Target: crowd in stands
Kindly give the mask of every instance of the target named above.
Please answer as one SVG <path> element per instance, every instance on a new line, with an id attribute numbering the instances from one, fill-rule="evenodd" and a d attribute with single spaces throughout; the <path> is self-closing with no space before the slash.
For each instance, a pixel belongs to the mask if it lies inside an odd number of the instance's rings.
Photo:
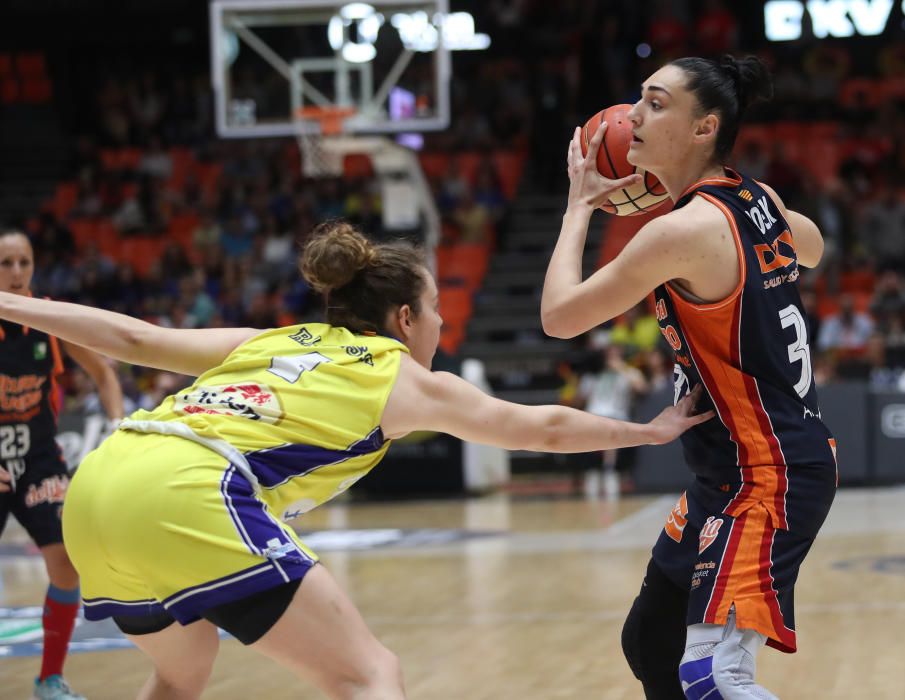
<path id="1" fill-rule="evenodd" d="M 826 260 L 818 271 L 802 274 L 802 290 L 813 313 L 811 348 L 818 380 L 863 379 L 880 389 L 905 388 L 905 51 L 895 36 L 861 51 L 854 43 L 826 40 L 767 45 L 744 9 L 716 0 L 659 0 L 655 13 L 627 0 L 590 1 L 492 0 L 472 9 L 478 29 L 493 37 L 491 51 L 456 54 L 452 88 L 453 126 L 447 133 L 428 135 L 423 160 L 444 222 L 443 247 L 473 246 L 488 255 L 524 168 L 521 158 L 503 162 L 499 154 L 525 154 L 537 184 L 552 193 L 566 187 L 562 154 L 572 128 L 605 105 L 634 100 L 643 78 L 672 56 L 754 51 L 766 59 L 774 71 L 776 99 L 752 112 L 753 125 L 741 133 L 735 157 L 739 168 L 772 184 L 789 205 L 818 221 L 827 243 Z M 295 142 L 275 140 L 224 141 L 215 137 L 207 66 L 170 66 L 132 57 L 126 69 L 110 68 L 84 96 L 91 126 L 73 135 L 69 173 L 43 211 L 26 221 L 38 257 L 34 288 L 42 294 L 94 304 L 171 326 L 274 325 L 314 314 L 317 304 L 294 268 L 294 251 L 318 220 L 347 217 L 375 236 L 392 235 L 383 229 L 380 192 L 366 171 L 352 178 L 310 180 L 301 176 Z M 660 351 L 626 340 L 629 361 L 653 375 Z M 156 380 L 142 379 L 135 390 L 152 396 Z M 448 349 L 454 350 L 463 335 L 468 310 Z M 617 323 L 611 341 L 620 342 Z"/>
<path id="2" fill-rule="evenodd" d="M 542 99 L 534 123 L 544 129 L 532 139 L 534 160 L 546 182 L 563 184 L 560 149 L 573 128 L 604 105 L 634 101 L 639 84 L 663 63 L 680 56 L 756 53 L 768 63 L 774 76 L 774 100 L 753 107 L 736 145 L 734 165 L 749 175 L 773 185 L 788 206 L 816 220 L 826 240 L 826 253 L 819 269 L 802 273 L 801 289 L 812 316 L 810 344 L 817 382 L 867 380 L 875 389 L 905 391 L 905 46 L 901 17 L 893 12 L 886 32 L 879 39 L 815 39 L 805 24 L 801 40 L 771 44 L 763 38 L 763 4 L 728 3 L 721 0 L 657 0 L 652 10 L 646 3 L 565 1 L 558 3 L 500 0 L 489 5 L 497 13 L 498 26 L 513 29 L 513 48 L 528 62 L 532 54 L 545 56 L 537 72 Z M 629 361 L 653 377 L 659 362 L 641 342 L 628 342 Z M 606 342 L 625 343 L 616 330 Z M 633 322 L 622 319 L 613 329 Z"/>

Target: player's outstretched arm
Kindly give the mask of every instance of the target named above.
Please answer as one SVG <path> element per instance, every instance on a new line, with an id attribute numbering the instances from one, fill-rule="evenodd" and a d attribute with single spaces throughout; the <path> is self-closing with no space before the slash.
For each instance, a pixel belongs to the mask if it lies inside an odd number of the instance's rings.
<path id="1" fill-rule="evenodd" d="M 201 329 L 173 329 L 160 327 L 122 314 L 71 303 L 47 300 L 0 292 L 0 318 L 35 328 L 73 344 L 82 346 L 121 361 L 196 376 L 221 363 L 226 356 L 239 345 L 261 331 L 247 328 Z"/>
<path id="2" fill-rule="evenodd" d="M 711 418 L 714 413 L 695 414 L 693 410 L 701 390 L 682 399 L 677 406 L 669 407 L 650 423 L 642 424 L 603 418 L 578 410 L 557 405 L 527 406 L 511 403 L 489 396 L 459 377 L 445 372 L 431 373 L 405 356 L 398 380 L 388 401 L 381 423 L 385 434 L 394 437 L 416 430 L 430 430 L 448 433 L 465 440 L 504 448 L 567 453 L 592 451 L 649 444 L 662 444 L 672 440 L 689 428 Z"/>

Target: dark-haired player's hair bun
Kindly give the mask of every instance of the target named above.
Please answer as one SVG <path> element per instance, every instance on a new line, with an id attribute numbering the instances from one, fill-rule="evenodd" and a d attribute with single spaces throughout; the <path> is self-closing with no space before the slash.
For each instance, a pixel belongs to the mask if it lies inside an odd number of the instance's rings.
<path id="1" fill-rule="evenodd" d="M 379 253 L 374 245 L 353 226 L 343 221 L 328 221 L 317 226 L 304 246 L 300 262 L 301 271 L 305 279 L 315 291 L 326 294 L 351 282 L 360 271 L 375 263 Z"/>
<path id="2" fill-rule="evenodd" d="M 739 58 L 726 54 L 719 61 L 720 68 L 731 77 L 736 87 L 739 99 L 739 111 L 744 112 L 749 105 L 757 101 L 770 99 L 773 94 L 773 85 L 769 70 L 766 65 L 759 57 L 752 55 Z"/>

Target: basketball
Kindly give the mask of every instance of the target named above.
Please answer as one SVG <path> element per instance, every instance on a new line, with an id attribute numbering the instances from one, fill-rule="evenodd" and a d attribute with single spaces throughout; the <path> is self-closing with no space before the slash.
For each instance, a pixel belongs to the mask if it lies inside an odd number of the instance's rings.
<path id="1" fill-rule="evenodd" d="M 607 129 L 597 155 L 597 168 L 599 173 L 609 179 L 618 179 L 637 173 L 643 176 L 642 181 L 624 188 L 613 194 L 609 202 L 600 207 L 603 211 L 621 216 L 629 216 L 641 214 L 657 208 L 668 198 L 668 193 L 656 177 L 630 164 L 627 160 L 627 155 L 632 139 L 632 123 L 627 117 L 632 105 L 623 104 L 612 106 L 595 114 L 583 125 L 581 133 L 581 145 L 582 155 L 586 157 L 590 141 L 602 121 L 607 122 Z"/>

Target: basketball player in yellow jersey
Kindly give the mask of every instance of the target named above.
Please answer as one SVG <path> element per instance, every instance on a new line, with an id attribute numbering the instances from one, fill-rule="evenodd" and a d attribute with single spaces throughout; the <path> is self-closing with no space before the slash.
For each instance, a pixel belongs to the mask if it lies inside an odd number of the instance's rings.
<path id="1" fill-rule="evenodd" d="M 64 511 L 64 537 L 81 579 L 87 618 L 111 618 L 152 661 L 155 669 L 139 698 L 198 698 L 206 684 L 218 647 L 217 626 L 319 686 L 331 698 L 396 700 L 405 696 L 397 659 L 374 638 L 351 602 L 284 521 L 342 492 L 380 461 L 391 440 L 415 430 L 434 430 L 506 448 L 581 452 L 668 441 L 712 414 L 691 415 L 696 394 L 644 425 L 606 419 L 559 406 L 525 407 L 491 398 L 453 374 L 429 372 L 441 329 L 436 286 L 416 248 L 404 243 L 374 245 L 347 224 L 331 223 L 317 228 L 302 254 L 301 270 L 311 285 L 325 295 L 328 324 L 309 323 L 264 331 L 249 329 L 180 330 L 160 328 L 129 317 L 76 305 L 0 295 L 0 318 L 26 324 L 122 360 L 199 377 L 192 386 L 166 399 L 156 410 L 135 412 L 106 442 L 83 461 L 71 485 Z"/>

